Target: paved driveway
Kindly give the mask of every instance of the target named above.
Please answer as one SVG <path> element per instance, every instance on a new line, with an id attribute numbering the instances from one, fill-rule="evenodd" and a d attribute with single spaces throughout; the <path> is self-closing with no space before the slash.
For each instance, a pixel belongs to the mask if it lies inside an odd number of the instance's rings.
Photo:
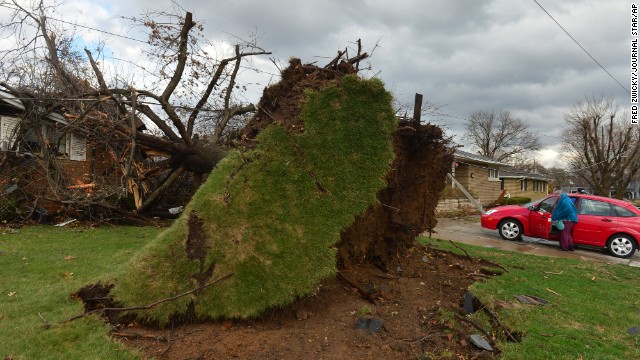
<path id="1" fill-rule="evenodd" d="M 586 260 L 603 262 L 613 264 L 624 264 L 632 266 L 640 267 L 640 256 L 638 252 L 632 257 L 628 259 L 621 259 L 613 257 L 603 250 L 592 248 L 580 247 L 573 252 L 559 251 L 559 243 L 555 241 L 549 241 L 535 238 L 523 237 L 523 241 L 508 241 L 501 238 L 496 230 L 489 230 L 481 227 L 479 221 L 479 216 L 461 218 L 439 218 L 438 223 L 435 229 L 436 233 L 431 236 L 437 238 L 486 247 L 492 247 L 510 251 L 515 251 L 535 255 L 568 258 L 576 258 Z"/>

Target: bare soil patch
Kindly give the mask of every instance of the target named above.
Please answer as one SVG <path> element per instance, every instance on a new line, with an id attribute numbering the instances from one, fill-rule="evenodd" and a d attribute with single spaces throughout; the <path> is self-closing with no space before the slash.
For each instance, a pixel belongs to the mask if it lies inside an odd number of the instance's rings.
<path id="1" fill-rule="evenodd" d="M 257 319 L 246 321 L 221 321 L 181 325 L 165 329 L 156 329 L 135 324 L 114 331 L 112 335 L 128 346 L 142 350 L 146 357 L 161 359 L 407 359 L 453 358 L 458 359 L 488 359 L 496 357 L 498 353 L 479 349 L 471 343 L 469 335 L 481 333 L 470 324 L 451 316 L 451 312 L 463 315 L 462 304 L 468 286 L 494 272 L 496 268 L 484 261 L 416 245 L 398 259 L 398 267 L 386 272 L 373 265 L 353 265 L 340 272 L 347 281 L 331 278 L 322 283 L 314 295 L 300 299 L 288 307 L 271 311 Z M 367 329 L 356 328 L 367 320 L 374 319 Z M 380 331 L 374 331 L 381 321 Z"/>

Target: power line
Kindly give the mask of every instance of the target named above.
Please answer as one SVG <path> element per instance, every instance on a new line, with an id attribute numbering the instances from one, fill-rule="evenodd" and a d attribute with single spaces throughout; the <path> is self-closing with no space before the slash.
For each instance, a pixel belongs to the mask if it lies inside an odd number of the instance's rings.
<path id="1" fill-rule="evenodd" d="M 589 57 L 607 73 L 609 77 L 610 77 L 623 88 L 626 92 L 630 94 L 630 90 L 629 90 L 623 85 L 601 64 L 566 30 L 559 22 L 555 20 L 555 18 L 536 0 L 533 0 L 559 27 L 589 56 Z"/>
<path id="2" fill-rule="evenodd" d="M 148 42 L 123 35 L 118 34 L 106 31 L 75 23 L 70 22 L 63 20 L 50 17 L 46 18 L 52 20 L 56 21 L 70 25 L 79 27 L 99 32 L 126 39 L 142 43 L 148 44 Z"/>
<path id="3" fill-rule="evenodd" d="M 78 101 L 95 102 L 100 100 L 93 98 L 69 98 L 47 97 L 40 97 L 36 98 L 24 97 L 12 97 L 11 99 L 32 101 L 36 100 L 57 101 Z M 181 105 L 169 104 L 172 107 L 176 109 L 191 110 L 197 110 L 200 112 L 221 112 L 226 111 L 223 109 L 213 109 L 204 107 L 199 109 L 194 108 L 196 107 L 185 106 Z M 161 106 L 161 104 L 157 102 L 146 101 L 142 100 L 135 101 L 139 104 Z M 0 102 L 2 99 L 0 97 Z"/>

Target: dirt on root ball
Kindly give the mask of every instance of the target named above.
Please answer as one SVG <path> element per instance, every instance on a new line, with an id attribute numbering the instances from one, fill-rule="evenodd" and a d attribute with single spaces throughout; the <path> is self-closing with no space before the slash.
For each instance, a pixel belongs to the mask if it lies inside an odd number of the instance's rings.
<path id="1" fill-rule="evenodd" d="M 332 278 L 322 283 L 314 295 L 303 298 L 284 308 L 270 311 L 259 319 L 240 321 L 230 320 L 182 325 L 160 330 L 131 324 L 113 332 L 112 336 L 129 347 L 140 349 L 146 357 L 160 359 L 417 359 L 425 358 L 486 359 L 496 358 L 499 353 L 479 349 L 471 343 L 469 335 L 481 333 L 466 322 L 458 320 L 451 313 L 463 314 L 462 305 L 464 296 L 470 284 L 486 277 L 486 269 L 493 269 L 490 263 L 416 245 L 399 259 L 397 268 L 384 272 L 374 265 L 354 265 L 342 270 L 343 280 Z"/>

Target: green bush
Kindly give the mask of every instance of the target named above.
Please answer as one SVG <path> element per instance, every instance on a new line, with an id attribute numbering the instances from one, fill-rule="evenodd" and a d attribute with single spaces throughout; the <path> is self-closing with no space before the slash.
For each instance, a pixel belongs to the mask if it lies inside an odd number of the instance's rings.
<path id="1" fill-rule="evenodd" d="M 0 198 L 0 222 L 5 222 L 3 223 L 10 222 L 15 220 L 19 218 L 18 210 L 18 204 L 15 200 L 11 199 L 4 198 Z"/>
<path id="2" fill-rule="evenodd" d="M 501 199 L 500 203 L 503 205 L 515 205 L 524 204 L 530 202 L 531 202 L 531 198 L 527 197 L 516 197 L 506 198 L 506 197 Z"/>
<path id="3" fill-rule="evenodd" d="M 166 325 L 174 315 L 201 318 L 246 318 L 256 316 L 269 308 L 290 304 L 297 298 L 317 290 L 318 282 L 336 273 L 336 245 L 340 239 L 340 232 L 348 226 L 376 200 L 376 193 L 386 185 L 384 179 L 393 158 L 392 135 L 397 126 L 390 95 L 379 80 L 363 80 L 349 75 L 337 86 L 326 88 L 318 93 L 309 93 L 301 115 L 305 132 L 291 131 L 274 124 L 260 133 L 255 150 L 242 154 L 235 150 L 221 161 L 186 207 L 181 217 L 167 230 L 143 249 L 117 279 L 113 293 L 126 306 L 143 305 L 197 288 L 203 283 L 231 273 L 232 277 L 222 282 L 174 301 L 166 302 L 144 313 L 143 319 Z"/>

